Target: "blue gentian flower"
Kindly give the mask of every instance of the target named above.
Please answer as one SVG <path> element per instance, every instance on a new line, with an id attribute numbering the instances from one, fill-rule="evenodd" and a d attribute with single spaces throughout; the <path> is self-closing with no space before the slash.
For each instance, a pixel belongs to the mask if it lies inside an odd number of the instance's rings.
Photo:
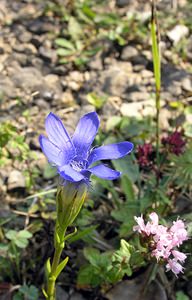
<path id="1" fill-rule="evenodd" d="M 46 132 L 49 138 L 47 138 L 41 134 L 39 138 L 41 148 L 50 163 L 57 167 L 57 171 L 63 179 L 72 182 L 78 182 L 82 181 L 88 183 L 91 175 L 92 174 L 104 179 L 111 180 L 117 179 L 121 173 L 110 168 L 102 164 L 91 166 L 93 164 L 98 161 L 102 160 L 117 159 L 123 157 L 131 152 L 133 148 L 133 144 L 129 142 L 122 142 L 103 146 L 96 148 L 91 148 L 91 146 L 99 128 L 99 119 L 96 112 L 91 112 L 84 115 L 80 120 L 72 137 L 70 137 L 62 122 L 59 117 L 51 113 L 47 116 L 45 123 Z"/>

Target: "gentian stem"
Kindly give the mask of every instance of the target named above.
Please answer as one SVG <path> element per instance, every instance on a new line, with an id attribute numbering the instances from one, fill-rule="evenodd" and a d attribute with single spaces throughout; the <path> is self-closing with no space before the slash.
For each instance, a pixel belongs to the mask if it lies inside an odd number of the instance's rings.
<path id="1" fill-rule="evenodd" d="M 47 287 L 46 292 L 43 288 L 43 292 L 47 300 L 56 300 L 56 291 L 55 287 L 57 278 L 65 267 L 68 261 L 68 256 L 60 262 L 61 256 L 63 250 L 65 245 L 65 241 L 72 237 L 76 233 L 77 229 L 75 228 L 74 232 L 67 234 L 66 233 L 68 227 L 71 226 L 79 213 L 84 202 L 87 192 L 87 185 L 83 183 L 78 184 L 69 182 L 65 182 L 62 186 L 58 186 L 56 198 L 56 206 L 57 216 L 54 235 L 54 246 L 55 250 L 53 260 L 51 265 L 50 259 L 47 260 L 46 265 L 46 269 Z"/>
<path id="2" fill-rule="evenodd" d="M 159 45 L 158 30 L 156 12 L 156 1 L 152 0 L 152 8 L 151 23 L 151 27 L 152 47 L 153 63 L 155 80 L 156 88 L 156 151 L 157 171 L 157 186 L 159 185 L 160 159 L 159 154 L 159 150 L 160 130 L 159 118 L 160 110 L 160 101 L 161 81 L 161 71 L 160 52 Z"/>
<path id="3" fill-rule="evenodd" d="M 47 292 L 48 298 L 46 299 L 51 300 L 55 300 L 56 298 L 55 284 L 56 282 L 57 277 L 56 274 L 57 268 L 60 262 L 61 255 L 64 248 L 64 242 L 59 244 L 56 241 L 55 246 L 55 250 L 52 264 L 51 268 L 51 272 L 49 275 L 47 287 Z M 55 231 L 55 236 L 57 233 L 57 226 L 56 224 Z M 66 228 L 63 233 L 63 237 L 65 236 Z"/>

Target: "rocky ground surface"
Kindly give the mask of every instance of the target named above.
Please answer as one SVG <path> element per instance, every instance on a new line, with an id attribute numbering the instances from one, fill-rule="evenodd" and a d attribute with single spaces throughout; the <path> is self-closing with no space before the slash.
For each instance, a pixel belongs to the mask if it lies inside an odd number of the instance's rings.
<path id="1" fill-rule="evenodd" d="M 150 38 L 149 34 L 146 38 L 145 44 L 141 44 L 139 40 L 127 41 L 127 45 L 117 48 L 112 42 L 106 41 L 104 49 L 91 59 L 84 70 L 79 70 L 70 64 L 66 65 L 59 64 L 54 41 L 62 29 L 62 22 L 53 15 L 48 16 L 44 14 L 45 8 L 45 1 L 30 1 L 0 0 L 0 22 L 1 26 L 0 37 L 0 122 L 11 121 L 16 127 L 19 135 L 24 135 L 32 150 L 36 151 L 38 159 L 33 163 L 42 171 L 47 161 L 39 148 L 38 135 L 44 132 L 44 124 L 45 116 L 51 111 L 59 115 L 71 132 L 80 116 L 95 109 L 87 100 L 87 93 L 94 92 L 102 96 L 107 94 L 108 100 L 99 111 L 103 125 L 110 116 L 144 117 L 155 114 L 154 83 Z M 166 129 L 169 125 L 168 121 L 171 113 L 168 108 L 168 104 L 172 101 L 181 102 L 188 106 L 192 100 L 192 56 L 190 51 L 192 47 L 192 36 L 190 30 L 186 25 L 176 25 L 170 26 L 170 30 L 166 32 L 162 31 L 162 75 L 161 126 Z M 16 188 L 25 188 L 25 179 L 22 173 L 22 165 L 17 161 L 0 170 L 0 179 L 2 192 L 8 202 L 15 199 L 9 192 Z M 136 12 L 145 22 L 150 16 L 150 6 L 142 1 L 117 0 L 112 2 L 114 7 L 116 4 L 119 11 Z M 184 36 L 188 41 L 185 61 L 173 49 Z M 174 0 L 175 9 L 178 9 L 178 17 L 183 19 L 185 15 L 181 12 L 187 1 L 178 1 L 178 8 Z M 170 15 L 173 9 L 170 5 L 170 1 L 162 1 L 159 6 L 165 9 L 170 9 Z M 0 205 L 5 208 L 7 202 Z M 116 299 L 110 294 L 109 299 Z M 126 294 L 125 298 L 121 297 L 121 300 L 128 299 Z M 79 297 L 69 299 L 84 299 Z"/>

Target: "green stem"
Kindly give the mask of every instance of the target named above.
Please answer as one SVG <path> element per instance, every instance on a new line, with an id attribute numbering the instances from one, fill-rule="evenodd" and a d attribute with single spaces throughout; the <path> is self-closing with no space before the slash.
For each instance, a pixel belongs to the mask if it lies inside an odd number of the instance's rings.
<path id="1" fill-rule="evenodd" d="M 56 300 L 56 293 L 55 286 L 57 277 L 56 275 L 56 271 L 58 266 L 60 262 L 61 255 L 64 248 L 64 242 L 57 243 L 57 240 L 55 243 L 55 250 L 52 264 L 51 269 L 51 271 L 49 275 L 47 287 L 47 292 L 48 300 Z M 64 240 L 66 229 L 63 229 L 61 236 L 63 237 L 63 241 Z M 57 233 L 57 224 L 56 222 L 55 231 L 55 237 Z"/>
<path id="2" fill-rule="evenodd" d="M 56 199 L 56 206 L 57 216 L 54 235 L 54 246 L 55 250 L 53 260 L 51 265 L 50 261 L 50 257 L 47 261 L 45 267 L 47 283 L 46 290 L 43 287 L 43 292 L 47 300 L 56 300 L 56 291 L 55 287 L 57 278 L 65 267 L 68 261 L 69 257 L 67 257 L 62 261 L 60 262 L 61 255 L 65 245 L 65 241 L 75 234 L 77 230 L 70 234 L 66 235 L 66 230 L 73 222 L 79 213 L 84 201 L 87 191 L 87 185 L 83 184 L 78 186 L 75 184 L 67 182 L 62 186 L 58 186 L 58 189 Z"/>
<path id="3" fill-rule="evenodd" d="M 51 273 L 48 280 L 48 286 L 47 290 L 48 300 L 55 300 L 56 298 L 55 286 L 56 278 L 55 274 L 58 264 L 59 266 L 60 259 L 62 252 L 63 248 L 57 248 L 59 249 L 55 249 L 55 251 L 52 265 L 51 272 Z"/>
<path id="4" fill-rule="evenodd" d="M 160 109 L 160 101 L 161 81 L 161 68 L 160 55 L 159 44 L 158 35 L 157 28 L 158 30 L 157 22 L 155 0 L 153 0 L 152 3 L 152 8 L 151 27 L 152 47 L 153 63 L 155 80 L 156 88 L 156 150 L 157 170 L 157 177 L 156 175 L 157 181 L 157 187 L 159 184 L 159 179 L 160 159 L 159 151 L 160 129 L 159 119 Z"/>
<path id="5" fill-rule="evenodd" d="M 160 139 L 160 126 L 159 122 L 160 106 L 160 90 L 156 90 L 156 151 L 157 167 L 157 187 L 159 184 L 159 179 L 160 163 L 159 147 L 160 141 L 159 143 Z"/>

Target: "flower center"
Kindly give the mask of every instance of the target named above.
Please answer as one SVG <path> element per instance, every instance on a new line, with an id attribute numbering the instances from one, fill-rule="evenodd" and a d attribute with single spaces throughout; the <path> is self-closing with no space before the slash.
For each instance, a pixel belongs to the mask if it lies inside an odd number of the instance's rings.
<path id="1" fill-rule="evenodd" d="M 80 172 L 81 170 L 86 169 L 88 165 L 88 161 L 84 159 L 78 159 L 77 157 L 75 158 L 72 160 L 71 160 L 70 164 L 72 168 L 76 171 Z"/>

